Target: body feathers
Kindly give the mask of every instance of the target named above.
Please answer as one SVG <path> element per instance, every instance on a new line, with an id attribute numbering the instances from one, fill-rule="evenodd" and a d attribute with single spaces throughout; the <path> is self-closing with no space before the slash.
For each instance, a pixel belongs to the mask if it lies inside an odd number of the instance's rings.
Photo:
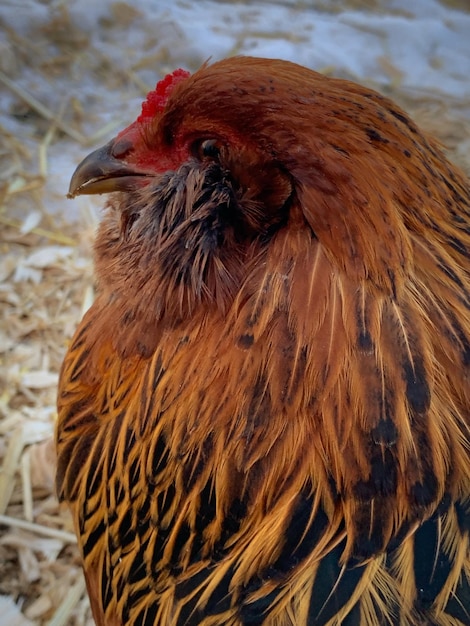
<path id="1" fill-rule="evenodd" d="M 393 102 L 361 86 L 325 77 L 287 62 L 238 57 L 206 66 L 191 76 L 178 76 L 152 114 L 151 108 L 106 148 L 105 155 L 114 165 L 97 179 L 81 166 L 72 194 L 116 190 L 100 228 L 95 249 L 99 295 L 80 325 L 64 362 L 59 389 L 58 490 L 74 515 L 95 619 L 98 625 L 260 625 L 264 626 L 470 624 L 470 461 L 469 452 L 470 394 L 470 205 L 468 180 Z M 126 170 L 116 175 L 116 161 Z"/>

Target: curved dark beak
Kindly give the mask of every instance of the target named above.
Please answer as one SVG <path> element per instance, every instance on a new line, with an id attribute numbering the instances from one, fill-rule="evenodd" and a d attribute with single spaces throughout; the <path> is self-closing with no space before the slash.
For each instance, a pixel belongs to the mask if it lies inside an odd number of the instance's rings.
<path id="1" fill-rule="evenodd" d="M 71 180 L 67 197 L 72 198 L 78 195 L 110 193 L 116 191 L 130 191 L 143 184 L 142 178 L 153 176 L 148 172 L 140 171 L 134 166 L 127 164 L 124 160 L 115 156 L 116 149 L 115 138 L 105 145 L 91 153 L 79 164 L 74 173 Z"/>

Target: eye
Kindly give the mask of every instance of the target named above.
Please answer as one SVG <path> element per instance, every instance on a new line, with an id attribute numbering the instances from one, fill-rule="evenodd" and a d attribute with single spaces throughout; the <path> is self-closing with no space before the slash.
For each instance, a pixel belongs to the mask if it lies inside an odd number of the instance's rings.
<path id="1" fill-rule="evenodd" d="M 195 147 L 195 153 L 198 158 L 202 160 L 207 159 L 218 160 L 222 146 L 221 142 L 217 139 L 203 139 L 196 142 Z"/>

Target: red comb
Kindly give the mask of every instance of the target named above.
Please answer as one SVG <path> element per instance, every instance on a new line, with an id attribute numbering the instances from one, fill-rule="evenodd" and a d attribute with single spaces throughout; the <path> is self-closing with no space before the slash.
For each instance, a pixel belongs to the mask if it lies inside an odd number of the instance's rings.
<path id="1" fill-rule="evenodd" d="M 182 69 L 177 69 L 172 73 L 167 75 L 161 80 L 157 84 L 154 90 L 149 92 L 145 100 L 142 105 L 142 111 L 140 115 L 137 119 L 137 122 L 144 122 L 145 120 L 154 118 L 157 113 L 162 111 L 166 104 L 167 100 L 175 86 L 182 81 L 190 76 L 189 72 Z"/>

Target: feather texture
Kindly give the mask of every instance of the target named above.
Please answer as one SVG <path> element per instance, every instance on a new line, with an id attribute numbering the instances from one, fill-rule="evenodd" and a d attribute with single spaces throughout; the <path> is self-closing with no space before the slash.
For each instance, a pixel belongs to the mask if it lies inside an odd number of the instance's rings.
<path id="1" fill-rule="evenodd" d="M 97 626 L 198 624 L 244 626 L 469 624 L 470 434 L 470 208 L 468 180 L 393 102 L 361 86 L 325 77 L 287 62 L 237 57 L 208 66 L 177 81 L 154 117 L 122 132 L 107 152 L 137 178 L 107 177 L 119 192 L 109 203 L 94 246 L 99 295 L 78 328 L 63 364 L 58 399 L 58 493 L 72 508 Z M 82 182 L 78 193 L 94 193 Z"/>

